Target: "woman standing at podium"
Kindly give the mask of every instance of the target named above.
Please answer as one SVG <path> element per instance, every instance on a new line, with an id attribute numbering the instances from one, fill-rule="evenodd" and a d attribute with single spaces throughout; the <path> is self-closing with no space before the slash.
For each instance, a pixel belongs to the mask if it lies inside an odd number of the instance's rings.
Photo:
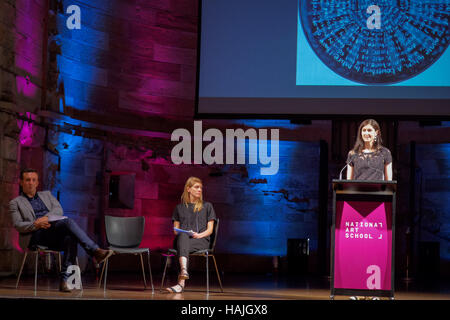
<path id="1" fill-rule="evenodd" d="M 374 119 L 367 119 L 360 124 L 356 141 L 353 149 L 348 153 L 347 164 L 347 179 L 354 180 L 392 180 L 392 160 L 391 151 L 382 145 L 381 133 L 379 124 Z M 379 297 L 361 297 L 351 296 L 350 300 L 357 300 L 366 299 L 379 300 Z"/>
<path id="2" fill-rule="evenodd" d="M 381 133 L 379 124 L 374 119 L 367 119 L 360 124 L 356 141 L 353 149 L 348 153 L 347 164 L 347 179 L 354 180 L 392 180 L 392 158 L 391 153 L 387 148 L 382 145 Z"/>

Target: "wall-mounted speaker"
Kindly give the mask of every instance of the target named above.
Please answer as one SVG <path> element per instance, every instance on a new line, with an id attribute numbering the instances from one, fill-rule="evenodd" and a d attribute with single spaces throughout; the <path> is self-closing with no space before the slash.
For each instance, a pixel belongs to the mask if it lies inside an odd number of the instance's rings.
<path id="1" fill-rule="evenodd" d="M 132 209 L 134 208 L 135 188 L 135 174 L 111 174 L 109 182 L 109 208 L 115 208 Z"/>

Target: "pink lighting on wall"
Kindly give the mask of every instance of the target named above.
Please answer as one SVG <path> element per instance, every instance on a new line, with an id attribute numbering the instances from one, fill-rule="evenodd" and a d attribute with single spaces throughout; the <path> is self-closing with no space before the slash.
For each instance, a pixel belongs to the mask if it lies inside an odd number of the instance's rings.
<path id="1" fill-rule="evenodd" d="M 15 229 L 11 228 L 10 231 L 11 229 L 10 239 L 12 247 L 19 252 L 22 253 L 24 252 L 22 248 L 20 247 L 19 240 L 19 234 Z"/>
<path id="2" fill-rule="evenodd" d="M 14 63 L 17 71 L 16 82 L 17 94 L 27 98 L 27 100 L 35 100 L 40 99 L 40 93 L 39 86 L 41 85 L 39 79 L 42 79 L 42 62 L 44 42 L 43 37 L 43 23 L 45 15 L 45 1 L 41 0 L 34 1 L 18 0 L 15 3 L 16 18 L 15 20 Z"/>
<path id="3" fill-rule="evenodd" d="M 17 124 L 20 130 L 19 137 L 19 141 L 21 145 L 22 146 L 31 146 L 33 141 L 33 122 L 31 121 L 21 120 L 17 120 Z M 36 118 L 37 117 L 29 112 L 26 112 L 25 117 L 31 120 L 35 120 Z"/>
<path id="4" fill-rule="evenodd" d="M 29 77 L 16 76 L 16 83 L 17 93 L 24 96 L 28 98 L 40 98 L 37 96 L 39 91 L 37 86 L 29 80 Z"/>

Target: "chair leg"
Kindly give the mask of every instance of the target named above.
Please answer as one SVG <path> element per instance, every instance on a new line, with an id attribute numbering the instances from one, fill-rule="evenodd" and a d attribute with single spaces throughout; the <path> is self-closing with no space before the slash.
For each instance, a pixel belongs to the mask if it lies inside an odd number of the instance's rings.
<path id="1" fill-rule="evenodd" d="M 166 272 L 168 261 L 168 259 L 171 257 L 167 256 L 166 257 L 166 261 L 163 273 L 162 281 L 161 282 L 161 286 L 160 290 L 162 291 L 163 289 L 163 287 L 165 279 Z"/>
<path id="2" fill-rule="evenodd" d="M 24 255 L 20 269 L 17 279 L 16 284 L 16 289 L 17 289 L 20 279 L 23 269 L 28 253 L 29 252 L 25 250 Z"/>
<path id="3" fill-rule="evenodd" d="M 151 265 L 150 260 L 150 249 L 147 253 L 148 265 L 150 278 L 152 290 L 152 293 L 154 293 L 154 287 L 152 277 Z"/>
<path id="4" fill-rule="evenodd" d="M 207 295 L 209 295 L 209 263 L 208 256 L 209 256 L 207 252 L 205 256 L 206 258 L 206 269 L 207 285 Z"/>
<path id="5" fill-rule="evenodd" d="M 34 289 L 35 293 L 37 290 L 37 280 L 38 264 L 39 252 L 37 249 L 36 253 L 35 264 L 35 274 Z"/>
<path id="6" fill-rule="evenodd" d="M 104 286 L 104 291 L 106 291 L 106 287 L 107 275 L 108 269 L 109 259 L 108 257 L 104 263 L 105 265 L 106 263 L 105 271 Z"/>
<path id="7" fill-rule="evenodd" d="M 79 263 L 78 256 L 76 258 L 76 263 L 80 271 L 80 283 L 81 289 L 83 292 L 83 287 L 81 277 L 81 271 Z"/>
<path id="8" fill-rule="evenodd" d="M 102 269 L 98 285 L 98 288 L 100 288 L 102 281 L 105 268 L 106 264 L 106 262 L 103 262 Z"/>
<path id="9" fill-rule="evenodd" d="M 143 262 L 142 253 L 139 254 L 141 263 L 143 278 L 144 283 L 144 287 L 145 289 L 147 288 L 145 275 L 145 271 Z"/>
<path id="10" fill-rule="evenodd" d="M 59 271 L 61 274 L 62 268 L 61 258 L 61 254 L 59 251 L 58 253 L 58 259 Z"/>
<path id="11" fill-rule="evenodd" d="M 222 294 L 223 292 L 223 288 L 221 280 L 218 269 L 215 257 L 212 253 L 211 258 L 212 256 L 213 260 L 215 267 L 217 276 L 221 290 Z"/>

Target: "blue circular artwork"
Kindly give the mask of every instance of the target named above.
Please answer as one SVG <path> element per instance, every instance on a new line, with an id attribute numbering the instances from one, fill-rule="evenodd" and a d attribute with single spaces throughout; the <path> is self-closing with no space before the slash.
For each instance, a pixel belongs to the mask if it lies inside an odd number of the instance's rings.
<path id="1" fill-rule="evenodd" d="M 438 60 L 448 47 L 450 38 L 449 28 L 450 0 L 311 0 L 299 0 L 299 15 L 305 35 L 310 45 L 321 61 L 338 74 L 350 80 L 365 84 L 388 84 L 400 82 L 418 75 Z"/>

